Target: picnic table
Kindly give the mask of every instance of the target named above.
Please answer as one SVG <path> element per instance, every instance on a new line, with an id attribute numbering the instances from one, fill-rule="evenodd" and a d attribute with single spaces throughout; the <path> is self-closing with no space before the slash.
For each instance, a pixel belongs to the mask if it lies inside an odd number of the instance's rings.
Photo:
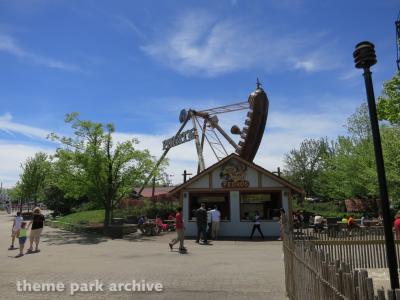
<path id="1" fill-rule="evenodd" d="M 168 231 L 175 231 L 175 220 L 164 220 L 163 222 L 168 225 Z"/>
<path id="2" fill-rule="evenodd" d="M 139 225 L 139 228 L 144 235 L 155 236 L 153 235 L 158 235 L 160 234 L 160 230 L 158 227 L 154 222 L 154 221 L 149 219 L 146 223 Z"/>

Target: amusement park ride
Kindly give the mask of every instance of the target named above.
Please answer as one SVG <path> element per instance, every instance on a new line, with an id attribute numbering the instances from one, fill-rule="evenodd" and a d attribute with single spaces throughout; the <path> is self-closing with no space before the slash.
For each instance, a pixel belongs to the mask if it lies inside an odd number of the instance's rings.
<path id="1" fill-rule="evenodd" d="M 224 140 L 228 142 L 239 156 L 248 161 L 252 162 L 257 152 L 263 136 L 268 114 L 269 102 L 266 94 L 261 87 L 261 84 L 257 78 L 257 83 L 256 90 L 250 94 L 247 101 L 233 104 L 199 111 L 192 109 L 187 110 L 183 109 L 180 113 L 179 118 L 181 125 L 176 134 L 169 139 L 163 141 L 163 148 L 164 152 L 156 164 L 153 170 L 138 193 L 139 196 L 144 188 L 153 176 L 155 171 L 164 159 L 171 148 L 190 141 L 195 140 L 198 159 L 198 173 L 204 170 L 205 166 L 203 152 L 205 142 L 207 142 L 218 161 L 227 156 L 228 152 L 222 141 Z M 242 110 L 248 110 L 246 119 L 242 128 L 236 125 L 232 126 L 230 133 L 240 136 L 239 141 L 235 142 L 219 124 L 219 120 L 218 115 L 234 112 Z M 192 125 L 191 129 L 184 131 L 183 130 L 188 123 Z"/>
<path id="2" fill-rule="evenodd" d="M 257 78 L 257 83 L 256 90 L 250 94 L 247 101 L 233 104 L 199 111 L 192 109 L 186 110 L 184 109 L 180 112 L 179 119 L 181 126 L 175 135 L 169 139 L 163 141 L 163 153 L 161 157 L 137 194 L 139 196 L 152 177 L 162 161 L 163 161 L 170 149 L 181 144 L 194 140 L 196 147 L 198 158 L 198 168 L 197 173 L 203 171 L 205 167 L 203 152 L 205 142 L 207 142 L 218 161 L 228 155 L 228 151 L 222 142 L 225 139 L 234 149 L 237 154 L 244 159 L 251 162 L 254 158 L 257 152 L 263 136 L 268 114 L 269 102 L 266 94 L 261 87 L 261 84 Z M 239 143 L 235 142 L 219 124 L 218 115 L 237 111 L 248 110 L 247 117 L 242 129 L 236 125 L 232 126 L 230 133 L 240 136 Z M 395 23 L 396 29 L 397 60 L 396 61 L 398 70 L 400 71 L 400 12 Z M 190 121 L 193 128 L 183 132 L 183 130 Z M 187 174 L 185 170 L 185 178 Z M 278 167 L 278 174 L 280 172 Z"/>

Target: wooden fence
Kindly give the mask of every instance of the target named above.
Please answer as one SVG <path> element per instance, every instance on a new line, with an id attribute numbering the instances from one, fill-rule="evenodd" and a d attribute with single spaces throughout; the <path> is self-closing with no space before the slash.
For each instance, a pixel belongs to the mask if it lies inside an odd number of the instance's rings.
<path id="1" fill-rule="evenodd" d="M 301 300 L 305 299 L 316 300 L 324 299 L 331 300 L 347 299 L 352 300 L 392 300 L 396 294 L 396 299 L 400 299 L 400 290 L 393 291 L 389 290 L 386 295 L 382 288 L 375 292 L 372 279 L 368 277 L 368 272 L 364 269 L 356 269 L 352 265 L 335 258 L 322 247 L 315 246 L 314 240 L 304 238 L 298 239 L 298 232 L 285 233 L 283 245 L 285 265 L 285 275 L 287 296 L 292 300 Z"/>
<path id="2" fill-rule="evenodd" d="M 355 228 L 351 230 L 331 231 L 327 230 L 315 232 L 313 229 L 300 229 L 294 230 L 294 239 L 299 241 L 302 240 L 314 245 L 318 249 L 322 250 L 324 253 L 328 253 L 333 260 L 337 259 L 350 265 L 354 268 L 388 268 L 386 254 L 385 237 L 383 227 L 366 227 L 364 228 Z M 400 240 L 395 240 L 398 264 L 400 267 Z"/>

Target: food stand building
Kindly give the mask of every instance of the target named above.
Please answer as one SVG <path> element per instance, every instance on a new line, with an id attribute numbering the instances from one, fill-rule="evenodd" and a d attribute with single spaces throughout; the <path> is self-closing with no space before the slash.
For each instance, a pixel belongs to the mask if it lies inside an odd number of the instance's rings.
<path id="1" fill-rule="evenodd" d="M 235 237 L 249 237 L 253 224 L 252 220 L 257 210 L 261 216 L 261 228 L 265 236 L 275 237 L 279 236 L 280 228 L 279 221 L 280 209 L 284 208 L 288 215 L 291 215 L 291 199 L 294 194 L 303 194 L 303 190 L 282 178 L 253 163 L 247 161 L 235 154 L 231 154 L 181 185 L 170 191 L 171 195 L 179 199 L 183 209 L 183 216 L 186 223 L 185 236 L 195 236 L 197 232 L 194 211 L 204 202 L 207 208 L 217 206 L 221 213 L 220 236 Z"/>

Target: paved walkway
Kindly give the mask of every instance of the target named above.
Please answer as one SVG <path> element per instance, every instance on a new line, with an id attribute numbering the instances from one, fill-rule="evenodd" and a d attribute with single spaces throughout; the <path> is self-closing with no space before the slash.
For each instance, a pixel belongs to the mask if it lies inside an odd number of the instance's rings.
<path id="1" fill-rule="evenodd" d="M 203 299 L 267 299 L 271 300 L 286 299 L 284 291 L 284 277 L 282 247 L 279 241 L 257 242 L 231 241 L 217 241 L 211 246 L 196 245 L 193 240 L 185 241 L 190 253 L 184 255 L 170 251 L 167 242 L 174 234 L 135 240 L 113 240 L 96 236 L 81 235 L 46 227 L 43 233 L 40 253 L 26 255 L 20 258 L 14 258 L 19 250 L 7 251 L 12 218 L 0 211 L 0 255 L 1 274 L 0 279 L 0 299 L 152 299 Z M 164 290 L 160 293 L 116 292 L 106 291 L 111 283 L 128 283 L 133 281 L 162 282 Z M 16 285 L 17 280 L 26 280 L 30 283 L 61 282 L 66 286 L 65 292 L 17 292 Z M 104 284 L 104 292 L 80 293 L 70 296 L 70 284 L 90 282 L 98 279 Z"/>

